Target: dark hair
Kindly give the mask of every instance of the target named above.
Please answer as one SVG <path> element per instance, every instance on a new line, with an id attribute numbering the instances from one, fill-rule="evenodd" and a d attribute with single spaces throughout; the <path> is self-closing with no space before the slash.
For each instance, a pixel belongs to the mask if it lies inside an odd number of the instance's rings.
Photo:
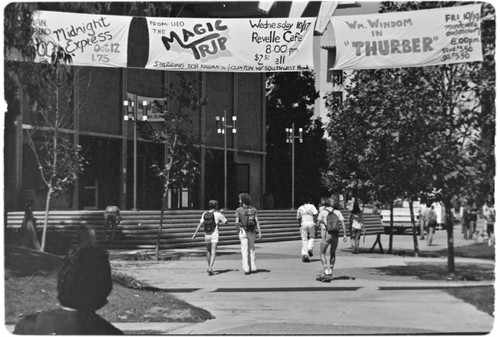
<path id="1" fill-rule="evenodd" d="M 209 203 L 209 209 L 216 209 L 220 206 L 217 205 L 219 205 L 217 200 L 210 200 Z"/>
<path id="2" fill-rule="evenodd" d="M 361 210 L 358 203 L 356 201 L 353 206 L 352 212 L 353 214 L 357 214 L 361 212 Z"/>
<path id="3" fill-rule="evenodd" d="M 249 194 L 247 193 L 241 193 L 240 195 L 239 193 L 239 198 L 240 198 L 242 203 L 245 205 L 250 205 L 251 201 L 251 198 Z"/>
<path id="4" fill-rule="evenodd" d="M 340 204 L 337 202 L 336 201 L 333 205 L 333 208 L 336 210 L 340 210 Z"/>
<path id="5" fill-rule="evenodd" d="M 57 285 L 58 294 L 57 298 L 63 306 L 69 307 L 75 309 L 89 311 L 94 311 L 104 306 L 107 302 L 107 297 L 111 293 L 112 287 L 111 269 L 109 259 L 108 252 L 99 247 L 89 244 L 84 244 L 71 251 L 64 259 L 59 271 Z"/>

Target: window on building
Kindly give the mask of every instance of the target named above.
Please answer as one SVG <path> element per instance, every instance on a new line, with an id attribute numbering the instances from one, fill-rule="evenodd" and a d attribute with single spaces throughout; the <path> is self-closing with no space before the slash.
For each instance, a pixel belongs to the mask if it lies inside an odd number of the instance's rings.
<path id="1" fill-rule="evenodd" d="M 330 73 L 331 80 L 329 81 L 335 84 L 340 85 L 343 83 L 343 71 L 341 70 L 331 70 Z"/>
<path id="2" fill-rule="evenodd" d="M 341 91 L 336 91 L 332 92 L 333 101 L 335 102 L 339 105 L 341 105 L 343 102 L 343 95 Z"/>
<path id="3" fill-rule="evenodd" d="M 332 83 L 332 77 L 331 75 L 333 71 L 329 69 L 331 69 L 333 68 L 335 60 L 335 49 L 331 50 L 328 50 L 327 55 L 327 69 L 328 69 L 326 73 L 327 77 L 327 79 L 326 79 L 328 83 Z"/>
<path id="4" fill-rule="evenodd" d="M 327 59 L 327 82 L 330 83 L 341 85 L 343 82 L 343 71 L 341 70 L 330 70 L 334 67 L 335 61 L 335 48 L 328 50 Z"/>

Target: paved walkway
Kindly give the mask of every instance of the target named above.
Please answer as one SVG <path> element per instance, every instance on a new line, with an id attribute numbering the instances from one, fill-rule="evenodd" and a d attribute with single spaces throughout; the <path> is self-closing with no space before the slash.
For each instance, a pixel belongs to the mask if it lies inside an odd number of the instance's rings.
<path id="1" fill-rule="evenodd" d="M 446 268 L 446 258 L 420 258 L 374 253 L 365 253 L 373 244 L 375 237 L 367 237 L 361 254 L 352 254 L 347 243 L 340 243 L 334 272 L 335 280 L 330 283 L 321 283 L 314 279 L 321 269 L 319 258 L 319 241 L 316 245 L 312 263 L 302 263 L 300 259 L 300 241 L 256 244 L 258 273 L 246 275 L 242 272 L 238 245 L 219 247 L 213 277 L 206 274 L 207 265 L 204 248 L 172 250 L 168 253 L 183 257 L 179 260 L 155 262 L 156 261 L 112 262 L 115 270 L 132 276 L 155 287 L 168 290 L 181 299 L 212 313 L 216 318 L 200 323 L 115 323 L 119 328 L 130 333 L 141 330 L 155 331 L 160 334 L 247 334 L 281 334 L 292 335 L 331 334 L 488 334 L 493 328 L 494 318 L 442 290 L 453 287 L 480 287 L 491 286 L 494 282 L 424 281 L 410 277 L 385 276 L 376 269 L 391 266 L 404 266 L 412 262 L 441 263 Z M 418 241 L 421 252 L 429 252 L 446 249 L 446 231 L 437 231 L 435 238 L 435 245 L 427 246 L 424 241 Z M 413 249 L 412 236 L 394 236 L 393 251 Z M 494 261 L 456 258 L 454 263 L 494 264 Z M 457 228 L 455 238 L 455 247 L 476 243 L 461 239 Z M 387 251 L 389 236 L 382 235 L 383 248 Z"/>

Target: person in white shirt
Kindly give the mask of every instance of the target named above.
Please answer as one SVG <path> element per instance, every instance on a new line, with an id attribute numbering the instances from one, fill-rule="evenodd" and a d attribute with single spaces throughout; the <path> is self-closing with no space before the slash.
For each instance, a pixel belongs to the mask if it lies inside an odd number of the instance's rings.
<path id="1" fill-rule="evenodd" d="M 207 271 L 209 276 L 213 276 L 213 266 L 215 261 L 216 255 L 216 251 L 219 238 L 219 224 L 227 224 L 227 220 L 223 213 L 217 210 L 219 206 L 217 200 L 209 200 L 209 210 L 203 213 L 203 214 L 192 238 L 195 239 L 196 236 L 199 230 L 202 225 L 206 220 L 205 214 L 209 212 L 213 213 L 213 220 L 214 224 L 210 230 L 205 231 L 205 240 L 207 251 L 207 259 L 208 267 Z"/>
<path id="2" fill-rule="evenodd" d="M 318 214 L 318 210 L 316 208 L 312 203 L 311 198 L 306 198 L 304 203 L 299 208 L 297 211 L 297 218 L 300 226 L 300 230 L 302 245 L 301 253 L 302 257 L 302 262 L 310 262 L 309 258 L 313 256 L 313 252 L 315 235 L 315 219 Z"/>
<path id="3" fill-rule="evenodd" d="M 365 233 L 363 215 L 363 213 L 359 206 L 358 202 L 355 202 L 349 218 L 349 225 L 351 232 L 351 240 L 354 241 L 353 247 L 353 253 L 357 255 L 359 249 L 360 237 L 362 233 Z"/>
<path id="4" fill-rule="evenodd" d="M 332 208 L 330 199 L 327 202 L 327 206 L 319 212 L 317 223 L 321 228 L 321 233 L 320 256 L 321 262 L 323 266 L 323 276 L 331 276 L 336 259 L 336 251 L 338 244 L 339 235 L 339 231 L 335 231 L 329 232 L 326 230 L 326 226 L 328 215 L 332 212 L 336 215 L 338 219 L 341 223 L 343 230 L 343 241 L 346 242 L 347 240 L 345 223 L 344 222 L 345 219 L 339 209 L 340 205 L 337 203 L 335 203 Z M 325 253 L 330 245 L 330 257 L 328 260 Z"/>

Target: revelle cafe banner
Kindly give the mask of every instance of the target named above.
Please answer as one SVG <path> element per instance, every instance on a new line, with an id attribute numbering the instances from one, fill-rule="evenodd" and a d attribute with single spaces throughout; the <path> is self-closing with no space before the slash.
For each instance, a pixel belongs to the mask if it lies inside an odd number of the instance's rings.
<path id="1" fill-rule="evenodd" d="M 213 71 L 224 72 L 263 72 L 286 71 L 300 71 L 313 70 L 313 39 L 315 18 L 243 19 L 211 19 L 189 18 L 147 18 L 149 33 L 149 57 L 145 68 L 163 70 Z"/>
<path id="2" fill-rule="evenodd" d="M 336 43 L 336 58 L 333 69 L 368 69 L 408 67 L 479 61 L 483 60 L 481 44 L 480 15 L 481 5 L 462 6 L 436 9 L 369 15 L 331 17 Z"/>
<path id="3" fill-rule="evenodd" d="M 50 61 L 50 57 L 57 46 L 62 47 L 68 54 L 72 55 L 72 65 L 82 66 L 127 67 L 128 34 L 132 17 L 84 14 L 40 11 L 34 13 L 34 39 L 36 50 L 35 62 Z"/>

